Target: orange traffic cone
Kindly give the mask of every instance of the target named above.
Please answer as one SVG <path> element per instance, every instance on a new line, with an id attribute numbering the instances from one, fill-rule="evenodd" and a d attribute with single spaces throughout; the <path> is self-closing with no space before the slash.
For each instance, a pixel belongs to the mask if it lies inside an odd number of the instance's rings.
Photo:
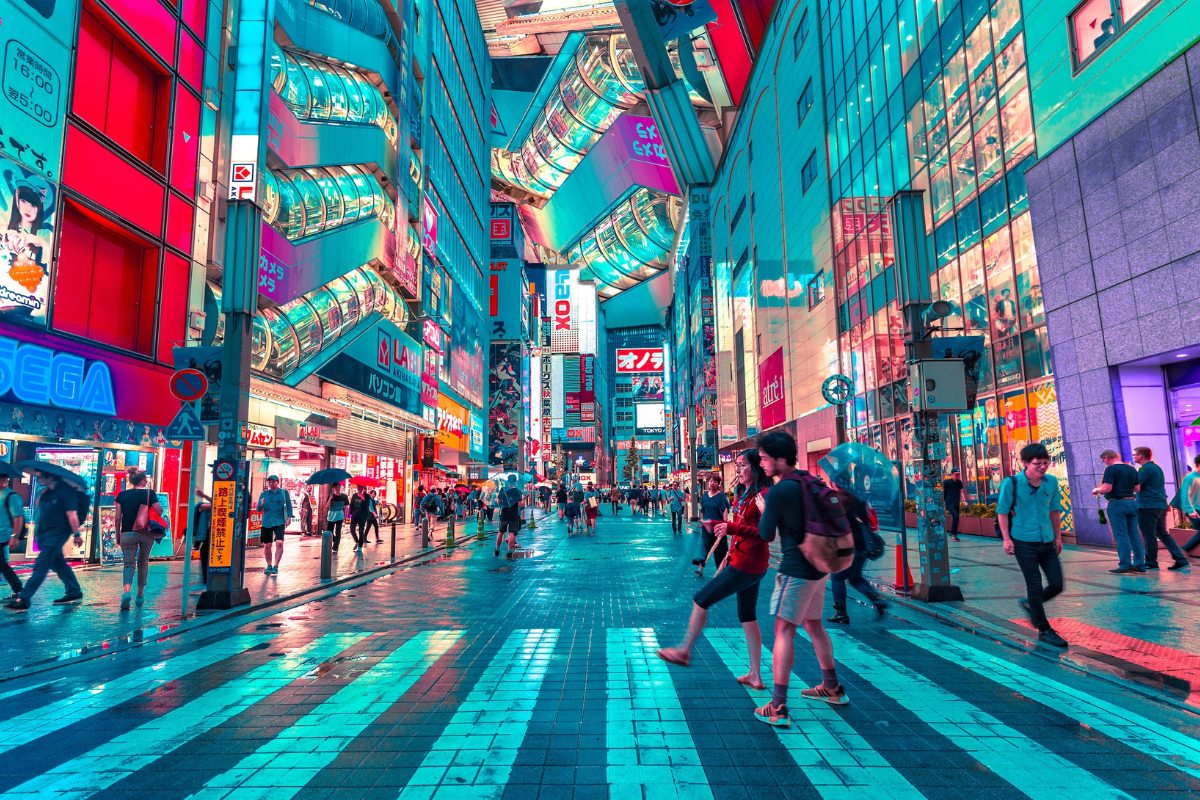
<path id="1" fill-rule="evenodd" d="M 894 588 L 902 590 L 906 590 L 914 586 L 910 568 L 908 570 L 903 555 L 903 547 L 900 535 L 898 533 L 896 537 L 895 556 L 895 579 Z"/>

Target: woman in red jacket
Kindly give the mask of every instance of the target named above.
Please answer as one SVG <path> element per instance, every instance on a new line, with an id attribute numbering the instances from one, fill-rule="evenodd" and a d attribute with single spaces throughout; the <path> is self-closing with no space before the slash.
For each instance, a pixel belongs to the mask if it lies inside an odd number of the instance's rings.
<path id="1" fill-rule="evenodd" d="M 679 647 L 659 649 L 658 655 L 670 663 L 688 667 L 692 647 L 705 626 L 710 606 L 733 594 L 737 595 L 738 615 L 744 629 L 749 653 L 749 674 L 737 678 L 738 682 L 760 690 L 764 688 L 760 673 L 762 642 L 756 616 L 759 585 L 769 566 L 769 544 L 758 537 L 759 506 L 754 499 L 770 486 L 770 480 L 760 466 L 760 457 L 757 449 L 748 449 L 739 454 L 736 461 L 737 475 L 742 488 L 731 510 L 729 521 L 716 523 L 713 530 L 717 537 L 731 536 L 728 555 L 715 576 L 694 597 L 694 606 L 685 640 Z"/>

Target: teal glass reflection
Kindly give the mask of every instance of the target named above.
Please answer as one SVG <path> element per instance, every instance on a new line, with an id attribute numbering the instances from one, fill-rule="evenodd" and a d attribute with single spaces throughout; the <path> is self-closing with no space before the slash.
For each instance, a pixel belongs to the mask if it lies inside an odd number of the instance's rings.
<path id="1" fill-rule="evenodd" d="M 395 144 L 397 137 L 397 122 L 378 88 L 363 75 L 353 69 L 309 55 L 291 52 L 273 44 L 271 56 L 271 78 L 272 86 L 296 117 L 301 120 L 374 125 L 383 129 L 389 141 Z"/>
<path id="2" fill-rule="evenodd" d="M 290 240 L 305 238 L 336 227 L 375 217 L 390 230 L 395 223 L 395 206 L 372 174 L 355 165 L 288 170 L 266 170 L 265 182 L 264 220 L 282 233 Z"/>

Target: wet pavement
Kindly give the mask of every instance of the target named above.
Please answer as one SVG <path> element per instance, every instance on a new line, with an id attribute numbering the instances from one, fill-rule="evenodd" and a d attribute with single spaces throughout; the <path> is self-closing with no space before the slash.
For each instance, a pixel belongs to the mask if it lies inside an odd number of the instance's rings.
<path id="1" fill-rule="evenodd" d="M 491 543 L 472 540 L 434 558 L 380 573 L 351 588 L 233 618 L 84 662 L 0 682 L 0 717 L 7 720 L 0 790 L 4 798 L 482 798 L 949 798 L 1195 797 L 1200 791 L 1200 734 L 1196 716 L 1120 681 L 1087 675 L 1056 654 L 1033 654 L 954 627 L 898 604 L 882 621 L 853 604 L 852 623 L 833 632 L 836 660 L 850 705 L 800 704 L 799 689 L 821 679 L 810 646 L 798 635 L 791 690 L 792 728 L 774 729 L 754 720 L 751 709 L 768 697 L 733 681 L 746 667 L 745 644 L 732 599 L 715 606 L 688 668 L 667 666 L 653 652 L 682 636 L 698 579 L 685 559 L 692 540 L 672 535 L 665 519 L 630 521 L 602 516 L 595 536 L 569 536 L 556 520 L 522 533 L 522 559 L 494 558 Z M 960 574 L 974 610 L 1016 608 L 998 563 L 994 587 L 967 573 L 968 547 L 963 547 Z M 767 648 L 773 640 L 765 585 L 758 612 Z M 1061 600 L 1080 600 L 1100 590 L 1076 580 Z M 1103 622 L 1099 604 L 1088 624 L 1124 636 Z M 892 572 L 890 560 L 871 565 L 877 577 Z"/>

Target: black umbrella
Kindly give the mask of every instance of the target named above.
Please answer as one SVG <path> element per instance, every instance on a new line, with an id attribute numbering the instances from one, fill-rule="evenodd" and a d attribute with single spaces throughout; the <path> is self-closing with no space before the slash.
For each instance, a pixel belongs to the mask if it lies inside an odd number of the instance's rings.
<path id="1" fill-rule="evenodd" d="M 20 470 L 8 462 L 0 461 L 0 477 L 6 477 L 15 480 L 21 477 L 22 473 Z"/>
<path id="2" fill-rule="evenodd" d="M 26 472 L 39 473 L 57 478 L 73 485 L 83 491 L 87 492 L 87 484 L 83 477 L 60 465 L 50 462 L 34 460 L 18 461 L 15 466 Z"/>
<path id="3" fill-rule="evenodd" d="M 337 468 L 326 468 L 313 473 L 305 482 L 310 485 L 327 485 L 344 482 L 348 480 L 352 477 L 350 473 L 343 469 Z"/>

